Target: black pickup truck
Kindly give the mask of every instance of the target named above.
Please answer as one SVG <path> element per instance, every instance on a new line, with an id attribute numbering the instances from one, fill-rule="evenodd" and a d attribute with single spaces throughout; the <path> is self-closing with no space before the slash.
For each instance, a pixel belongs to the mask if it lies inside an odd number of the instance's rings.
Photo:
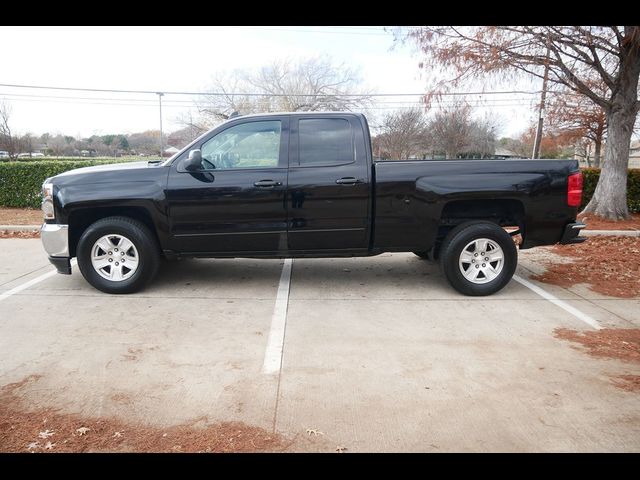
<path id="1" fill-rule="evenodd" d="M 140 289 L 155 276 L 161 258 L 200 257 L 337 257 L 370 256 L 388 252 L 413 252 L 420 257 L 439 261 L 449 284 L 465 295 L 490 295 L 508 284 L 517 265 L 517 246 L 512 235 L 520 234 L 519 248 L 584 241 L 578 234 L 584 225 L 575 221 L 582 194 L 582 177 L 576 160 L 495 160 L 373 161 L 369 128 L 362 114 L 313 112 L 238 116 L 207 132 L 165 162 L 143 162 L 80 168 L 47 179 L 43 185 L 43 210 L 46 218 L 40 233 L 50 260 L 60 273 L 71 274 L 70 258 L 77 257 L 79 269 L 91 286 L 108 293 L 130 293 Z"/>

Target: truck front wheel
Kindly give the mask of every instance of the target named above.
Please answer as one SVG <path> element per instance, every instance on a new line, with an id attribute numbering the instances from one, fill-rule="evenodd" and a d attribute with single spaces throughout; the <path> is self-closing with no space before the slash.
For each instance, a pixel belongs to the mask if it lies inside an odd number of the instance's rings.
<path id="1" fill-rule="evenodd" d="M 79 240 L 77 251 L 78 266 L 85 279 L 97 289 L 107 293 L 132 293 L 139 290 L 154 277 L 158 269 L 159 261 L 159 250 L 155 237 L 143 223 L 127 217 L 109 217 L 97 221 L 87 228 Z"/>
<path id="2" fill-rule="evenodd" d="M 471 296 L 483 296 L 490 295 L 499 291 L 512 279 L 517 263 L 517 250 L 512 238 L 498 225 L 488 222 L 474 222 L 460 225 L 453 229 L 444 240 L 440 254 L 440 262 L 442 270 L 450 284 L 459 292 Z"/>

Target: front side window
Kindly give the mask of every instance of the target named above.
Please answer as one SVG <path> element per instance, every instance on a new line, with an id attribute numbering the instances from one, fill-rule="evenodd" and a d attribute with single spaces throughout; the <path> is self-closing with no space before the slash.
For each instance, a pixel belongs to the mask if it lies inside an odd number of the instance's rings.
<path id="1" fill-rule="evenodd" d="M 281 123 L 278 119 L 273 121 L 260 121 L 245 123 L 228 128 L 206 142 L 201 147 L 203 169 L 226 169 L 278 167 L 281 136 Z"/>
<path id="2" fill-rule="evenodd" d="M 299 124 L 299 160 L 301 166 L 325 166 L 347 164 L 355 161 L 351 127 L 349 120 L 338 118 L 326 118 L 324 119 L 300 119 Z"/>

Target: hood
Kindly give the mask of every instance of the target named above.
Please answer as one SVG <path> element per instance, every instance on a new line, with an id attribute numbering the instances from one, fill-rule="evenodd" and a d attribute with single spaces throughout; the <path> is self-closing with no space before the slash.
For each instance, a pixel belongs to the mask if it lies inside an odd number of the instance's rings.
<path id="1" fill-rule="evenodd" d="M 99 165 L 79 168 L 67 171 L 56 175 L 56 177 L 61 177 L 75 175 L 105 172 L 112 172 L 135 169 L 141 169 L 154 168 L 158 166 L 158 164 L 150 164 L 144 160 L 140 162 L 131 162 L 111 164 Z"/>

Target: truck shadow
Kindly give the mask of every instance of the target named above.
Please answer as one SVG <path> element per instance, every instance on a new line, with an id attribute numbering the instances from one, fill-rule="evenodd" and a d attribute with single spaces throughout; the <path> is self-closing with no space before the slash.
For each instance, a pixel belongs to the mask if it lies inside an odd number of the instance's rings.
<path id="1" fill-rule="evenodd" d="M 386 292 L 393 290 L 408 293 L 412 290 L 428 288 L 450 290 L 437 264 L 411 255 L 398 254 L 363 258 L 294 259 L 291 286 L 292 291 L 330 291 L 335 294 L 349 296 L 358 290 L 369 289 L 382 290 Z M 244 290 L 254 288 L 277 287 L 281 276 L 283 259 L 260 260 L 260 259 L 187 259 L 171 262 L 163 262 L 158 275 L 148 289 L 163 288 L 178 284 L 214 288 L 218 285 L 226 287 L 235 286 Z"/>

